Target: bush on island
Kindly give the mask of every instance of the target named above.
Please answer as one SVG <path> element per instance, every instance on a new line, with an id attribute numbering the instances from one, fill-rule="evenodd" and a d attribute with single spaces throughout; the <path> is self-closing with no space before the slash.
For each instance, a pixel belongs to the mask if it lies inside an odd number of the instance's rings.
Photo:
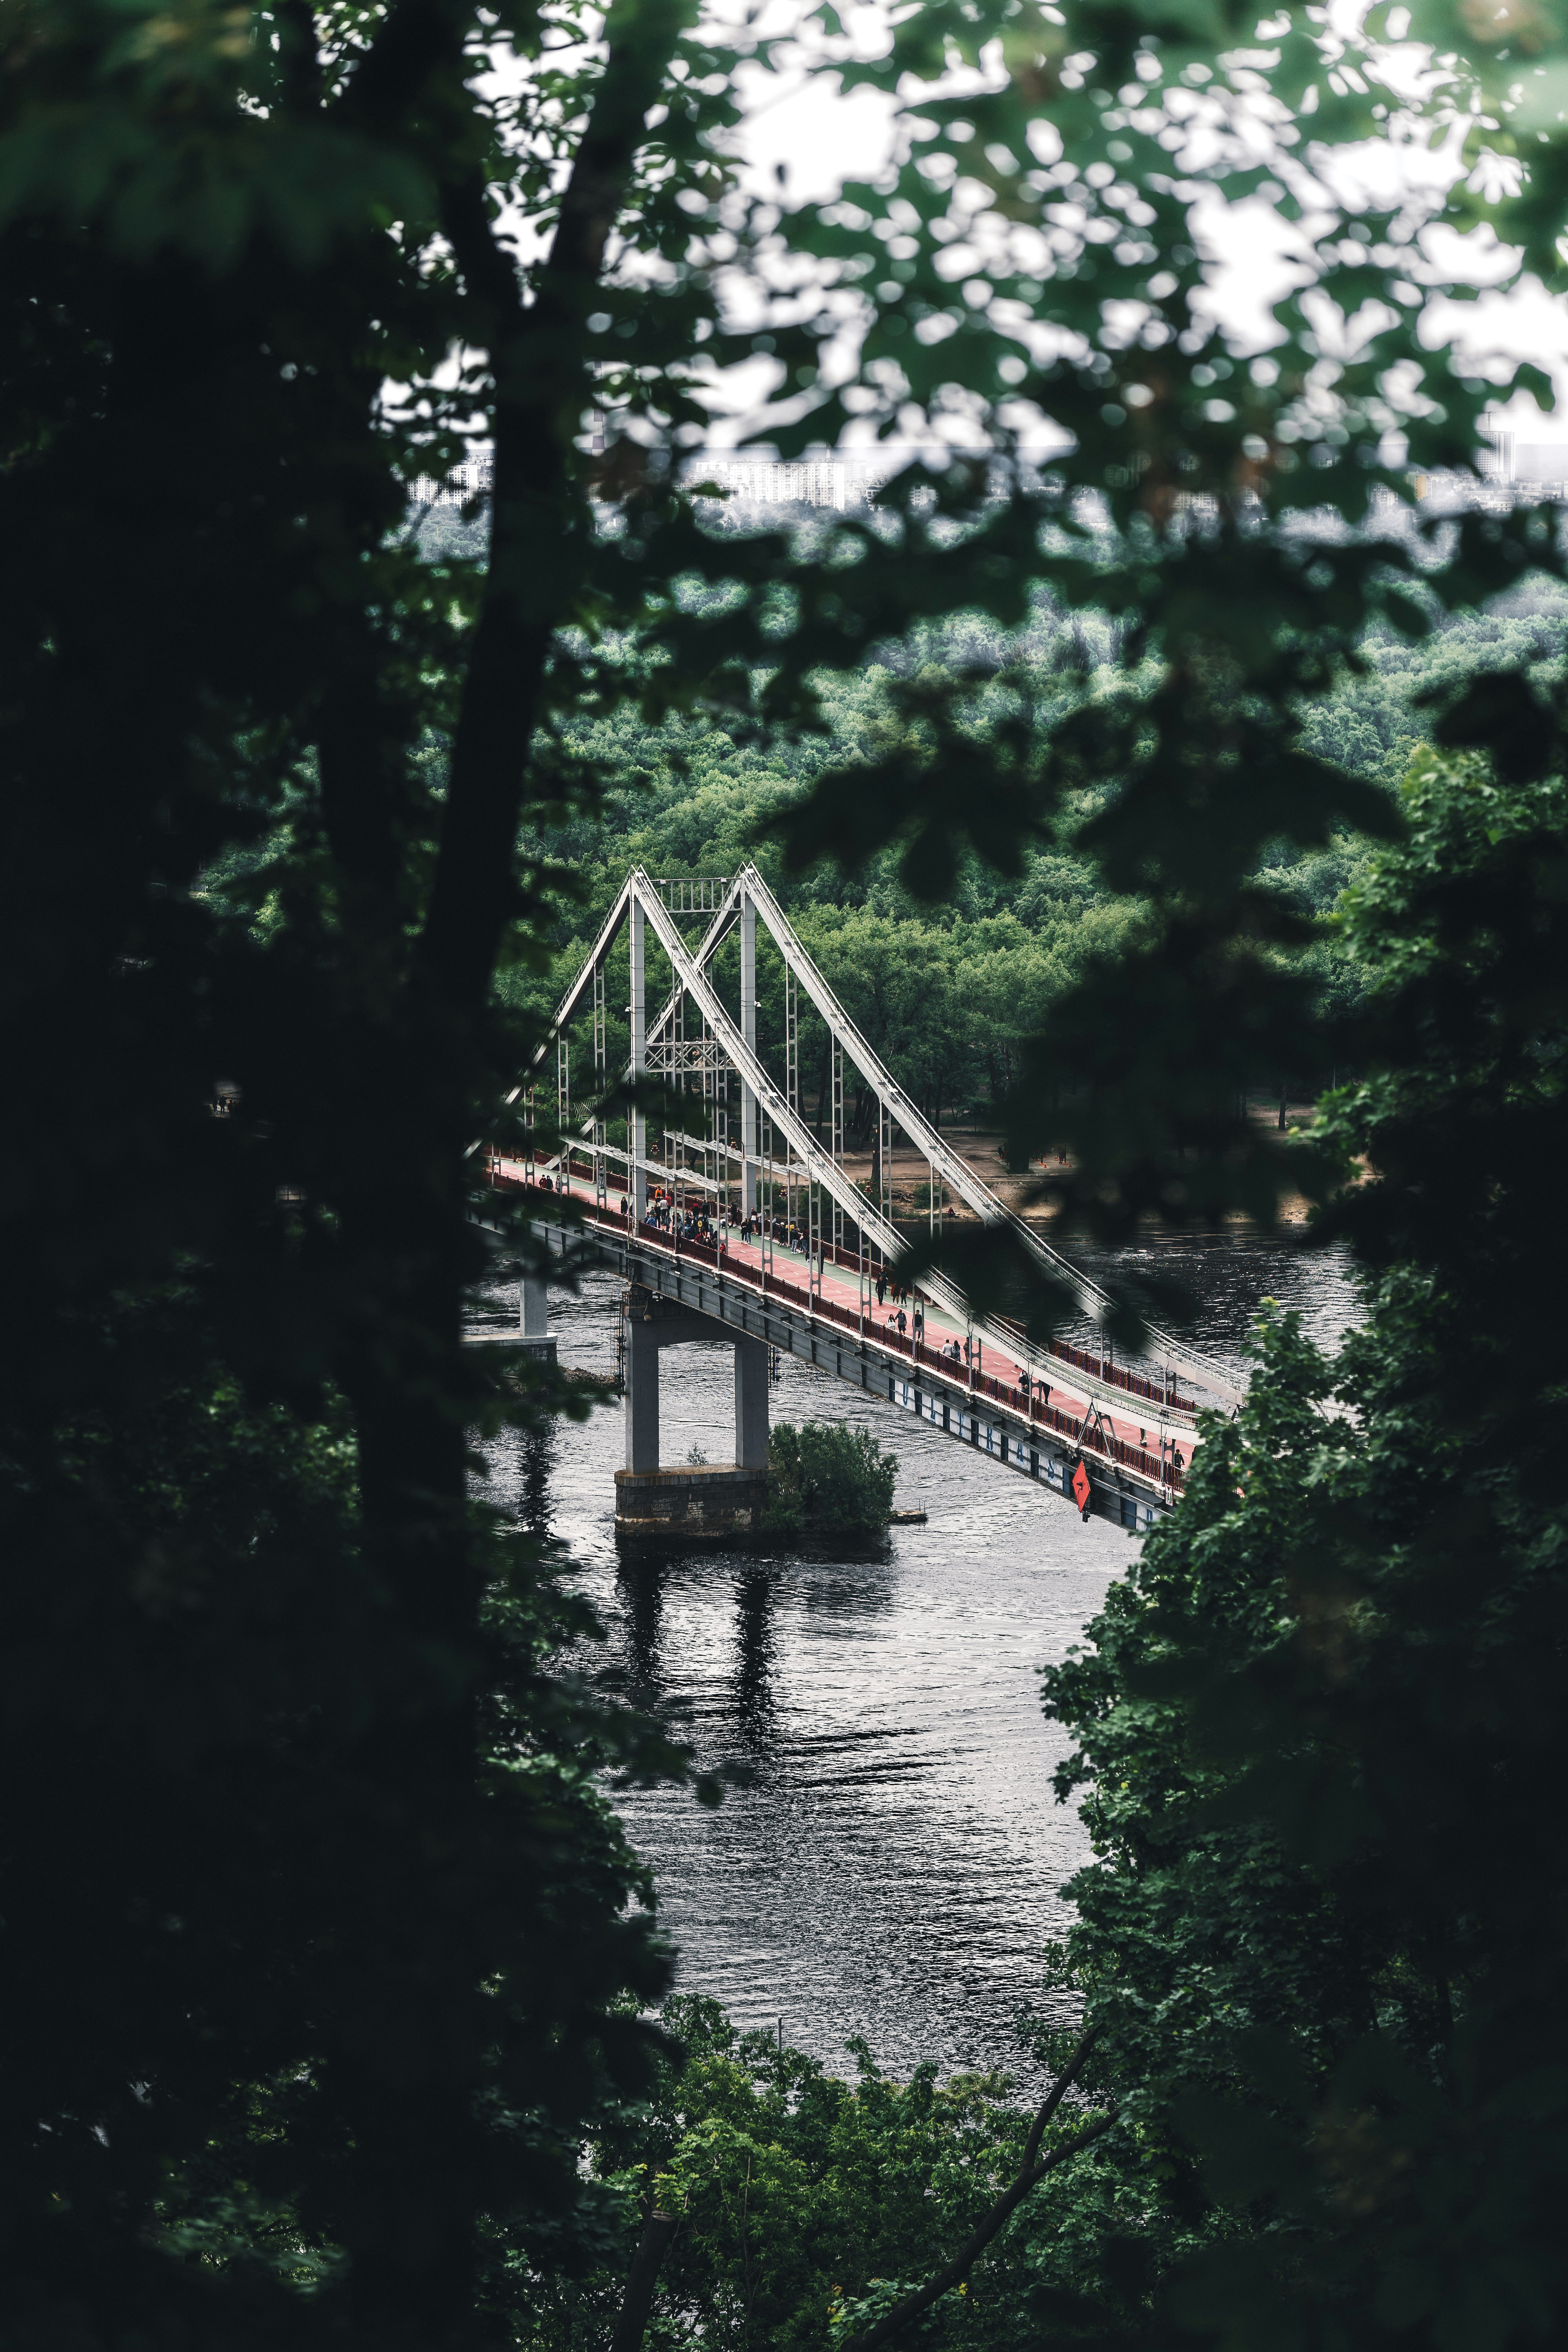
<path id="1" fill-rule="evenodd" d="M 883 1530 L 889 1524 L 898 1465 L 896 1457 L 883 1454 L 879 1441 L 867 1431 L 838 1422 L 812 1422 L 796 1426 L 786 1422 L 774 1426 L 769 1440 L 769 1498 L 763 1525 L 772 1533 L 821 1532 L 866 1533 Z"/>

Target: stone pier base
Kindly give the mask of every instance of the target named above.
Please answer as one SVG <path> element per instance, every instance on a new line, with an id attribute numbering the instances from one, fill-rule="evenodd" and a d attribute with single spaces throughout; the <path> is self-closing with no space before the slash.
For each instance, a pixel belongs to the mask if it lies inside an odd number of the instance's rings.
<path id="1" fill-rule="evenodd" d="M 616 1474 L 616 1525 L 618 1531 L 637 1535 L 678 1537 L 684 1539 L 752 1534 L 760 1530 L 767 1487 L 766 1473 L 757 1470 L 714 1464 L 644 1471 L 618 1470 Z"/>

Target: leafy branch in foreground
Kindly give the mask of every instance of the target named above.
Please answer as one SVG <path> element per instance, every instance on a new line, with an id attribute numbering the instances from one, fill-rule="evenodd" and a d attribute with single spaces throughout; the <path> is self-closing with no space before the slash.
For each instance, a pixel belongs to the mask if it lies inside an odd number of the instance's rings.
<path id="1" fill-rule="evenodd" d="M 941 2084 L 929 2063 L 900 2083 L 879 2072 L 863 2041 L 850 2043 L 856 2074 L 844 2080 L 770 2032 L 740 2032 L 710 2000 L 678 1995 L 659 2013 L 686 2063 L 661 2074 L 647 2104 L 606 2108 L 589 2136 L 594 2171 L 618 2221 L 595 2264 L 572 2278 L 547 2275 L 512 2251 L 496 2277 L 497 2306 L 511 2309 L 518 2336 L 549 2352 L 608 2340 L 626 2316 L 639 2248 L 662 2250 L 646 2326 L 652 2344 L 794 2352 L 868 2333 L 885 2315 L 904 2309 L 945 2248 L 968 2249 L 965 2276 L 922 2312 L 919 2333 L 932 2343 L 988 2352 L 1047 2324 L 1071 2341 L 1113 2341 L 1144 2325 L 1155 2280 L 1196 2240 L 1163 2184 L 1168 2168 L 1156 2144 L 1135 2126 L 1079 2138 L 1048 2097 L 1043 2121 L 1018 2101 L 1006 2074 L 955 2074 Z M 1093 2132 L 1102 2103 L 1096 2085 L 1086 2125 Z M 674 2226 L 649 2236 L 649 2214 L 664 2215 Z M 1061 2073 L 1079 2063 L 1069 2048 Z"/>
<path id="2" fill-rule="evenodd" d="M 883 2312 L 870 2326 L 842 2338 L 842 2352 L 868 2352 L 904 2331 L 943 2295 L 963 2284 L 980 2255 L 999 2233 L 1026 2196 L 1057 2168 L 1114 2128 L 1119 2118 L 1114 2113 L 1098 2117 L 1053 2145 L 1043 2157 L 1039 2153 L 1044 2134 L 1097 2040 L 1097 2030 L 1091 2027 L 1081 2037 L 1036 2112 L 1016 2179 L 969 2234 L 954 2254 L 929 2282 Z"/>

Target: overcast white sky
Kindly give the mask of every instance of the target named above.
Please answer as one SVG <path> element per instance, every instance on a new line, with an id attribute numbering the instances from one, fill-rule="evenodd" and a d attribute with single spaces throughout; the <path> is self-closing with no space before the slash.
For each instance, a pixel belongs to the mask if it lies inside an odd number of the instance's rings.
<path id="1" fill-rule="evenodd" d="M 828 199 L 845 181 L 874 176 L 889 160 L 893 137 L 892 110 L 880 95 L 864 90 L 845 96 L 829 70 L 803 68 L 791 75 L 768 77 L 759 68 L 747 75 L 754 96 L 744 131 L 744 154 L 758 178 L 773 185 L 776 165 L 784 166 L 788 195 L 797 201 Z M 1511 402 L 1503 417 L 1522 442 L 1568 442 L 1568 304 L 1533 282 L 1511 289 L 1484 290 L 1489 279 L 1511 274 L 1505 252 L 1472 238 L 1465 254 L 1457 236 L 1441 233 L 1427 241 L 1428 258 L 1440 271 L 1466 275 L 1483 288 L 1478 299 L 1432 303 L 1425 328 L 1428 341 L 1481 362 L 1493 353 L 1531 359 L 1552 373 L 1558 388 L 1559 409 L 1544 415 L 1527 395 Z M 1256 350 L 1271 339 L 1267 309 L 1289 285 L 1291 228 L 1260 198 L 1231 208 L 1209 207 L 1203 224 L 1221 269 L 1215 288 L 1220 312 L 1233 332 Z M 1388 139 L 1336 158 L 1336 180 L 1343 188 L 1358 188 L 1368 204 L 1384 204 L 1421 186 L 1438 191 L 1453 176 L 1453 161 L 1419 142 Z M 865 5 L 848 16 L 851 36 L 868 47 L 881 45 L 881 9 Z M 800 20 L 792 0 L 775 0 L 773 26 Z"/>
<path id="2" fill-rule="evenodd" d="M 759 64 L 740 69 L 747 110 L 741 137 L 742 155 L 753 186 L 775 194 L 782 165 L 785 202 L 827 201 L 847 181 L 875 178 L 891 160 L 896 134 L 892 104 L 874 90 L 844 93 L 830 63 L 817 50 L 771 73 Z M 1559 394 L 1556 412 L 1542 414 L 1528 395 L 1518 396 L 1500 415 L 1519 442 L 1568 445 L 1568 304 L 1533 282 L 1512 288 L 1488 284 L 1513 275 L 1508 255 L 1484 236 L 1462 240 L 1442 230 L 1425 233 L 1429 278 L 1448 282 L 1466 278 L 1481 290 L 1474 300 L 1429 299 L 1423 330 L 1427 341 L 1481 364 L 1493 353 L 1530 359 L 1552 374 Z M 1215 307 L 1233 339 L 1247 351 L 1264 350 L 1274 338 L 1268 310 L 1291 284 L 1294 228 L 1260 195 L 1227 208 L 1216 200 L 1204 208 L 1198 225 L 1215 266 Z M 1342 197 L 1379 207 L 1422 189 L 1436 197 L 1454 177 L 1454 156 L 1431 148 L 1420 138 L 1389 137 L 1333 155 L 1333 180 Z M 811 17 L 811 0 L 764 0 L 761 17 L 751 16 L 756 0 L 709 0 L 714 18 L 786 37 Z M 732 371 L 715 406 L 713 445 L 730 442 L 741 432 L 744 403 L 765 397 L 772 365 L 759 361 L 756 370 Z M 862 54 L 879 54 L 889 36 L 886 0 L 863 0 L 840 11 L 847 39 Z M 1421 77 L 1421 52 L 1399 51 L 1400 69 L 1414 88 Z M 1360 13 L 1365 0 L 1330 0 L 1331 9 Z"/>

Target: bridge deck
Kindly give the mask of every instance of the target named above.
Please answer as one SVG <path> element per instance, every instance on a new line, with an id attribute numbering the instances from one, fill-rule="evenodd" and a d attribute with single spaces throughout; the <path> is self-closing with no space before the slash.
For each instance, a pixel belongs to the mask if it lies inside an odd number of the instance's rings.
<path id="1" fill-rule="evenodd" d="M 836 1345 L 826 1363 L 813 1338 L 808 1350 L 777 1331 L 768 1335 L 867 1388 L 869 1367 L 886 1376 L 888 1399 L 976 1444 L 984 1423 L 988 1451 L 999 1436 L 1005 1460 L 1059 1486 L 1070 1459 L 1081 1454 L 1096 1490 L 1095 1506 L 1107 1516 L 1124 1517 L 1116 1496 L 1129 1493 L 1152 1507 L 1170 1507 L 1180 1491 L 1194 1440 L 1190 1430 L 1163 1412 L 1156 1393 L 1142 1412 L 1135 1391 L 1123 1406 L 1094 1393 L 1098 1382 L 1075 1381 L 1071 1360 L 1061 1360 L 1047 1402 L 1022 1388 L 1022 1359 L 1010 1357 L 991 1338 L 982 1361 L 972 1365 L 941 1357 L 942 1344 L 965 1339 L 964 1327 L 930 1300 L 924 1301 L 925 1341 L 899 1332 L 892 1304 L 862 1315 L 858 1272 L 826 1263 L 815 1286 L 804 1254 L 775 1241 L 769 1269 L 761 1247 L 731 1231 L 721 1246 L 675 1239 L 647 1225 L 631 1230 L 622 1203 L 601 1209 L 592 1183 L 574 1175 L 568 1192 L 587 1238 L 603 1241 L 618 1261 L 635 1256 L 674 1274 L 711 1269 L 726 1292 L 784 1314 L 786 1323 L 830 1334 Z M 527 1176 L 522 1161 L 492 1156 L 489 1180 L 496 1191 L 531 1195 L 544 1211 L 561 1196 Z M 851 1370 L 845 1370 L 844 1353 L 853 1349 Z"/>

